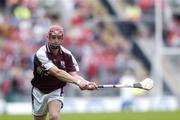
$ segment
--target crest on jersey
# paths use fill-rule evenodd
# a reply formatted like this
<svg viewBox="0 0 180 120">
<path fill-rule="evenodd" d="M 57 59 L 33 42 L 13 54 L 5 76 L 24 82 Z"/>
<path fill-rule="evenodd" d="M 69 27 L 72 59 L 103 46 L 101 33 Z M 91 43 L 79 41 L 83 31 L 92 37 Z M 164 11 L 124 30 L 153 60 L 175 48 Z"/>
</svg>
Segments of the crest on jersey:
<svg viewBox="0 0 180 120">
<path fill-rule="evenodd" d="M 60 64 L 61 62 L 61 68 L 65 69 L 65 61 L 61 61 Z"/>
</svg>

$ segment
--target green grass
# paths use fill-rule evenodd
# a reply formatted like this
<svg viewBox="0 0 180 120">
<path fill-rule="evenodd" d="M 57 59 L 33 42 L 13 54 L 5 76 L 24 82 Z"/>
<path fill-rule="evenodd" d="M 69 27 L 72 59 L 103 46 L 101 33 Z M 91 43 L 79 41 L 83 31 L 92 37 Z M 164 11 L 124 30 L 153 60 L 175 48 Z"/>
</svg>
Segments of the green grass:
<svg viewBox="0 0 180 120">
<path fill-rule="evenodd" d="M 72 114 L 62 113 L 61 116 L 61 120 L 180 120 L 180 111 L 175 111 L 177 112 L 125 112 L 107 113 L 85 113 L 81 114 L 77 113 L 70 113 Z M 0 120 L 33 120 L 33 117 L 30 115 L 0 115 Z"/>
</svg>

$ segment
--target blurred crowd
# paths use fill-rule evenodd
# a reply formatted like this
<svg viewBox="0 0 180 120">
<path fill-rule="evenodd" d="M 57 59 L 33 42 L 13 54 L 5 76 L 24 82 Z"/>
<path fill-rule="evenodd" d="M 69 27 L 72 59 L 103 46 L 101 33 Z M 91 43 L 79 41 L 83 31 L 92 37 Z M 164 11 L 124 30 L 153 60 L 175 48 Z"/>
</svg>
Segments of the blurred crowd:
<svg viewBox="0 0 180 120">
<path fill-rule="evenodd" d="M 165 45 L 171 47 L 180 47 L 180 13 L 173 13 L 171 21 L 170 21 L 164 29 L 163 33 L 164 32 L 163 38 L 164 36 Z"/>
<path fill-rule="evenodd" d="M 1 0 L 0 5 L 0 98 L 4 98 L 7 101 L 30 101 L 31 84 L 33 63 L 32 62 L 35 51 L 46 42 L 46 35 L 48 27 L 53 24 L 57 24 L 62 25 L 65 29 L 65 33 L 64 46 L 72 51 L 79 64 L 81 72 L 86 79 L 100 83 L 118 83 L 120 78 L 126 70 L 132 70 L 136 74 L 138 67 L 138 62 L 130 52 L 132 44 L 127 39 L 131 31 L 120 34 L 115 25 L 111 22 L 102 21 L 104 16 L 108 17 L 108 13 L 104 12 L 99 6 L 102 1 L 94 2 L 87 0 L 88 1 L 80 0 L 70 0 L 71 1 L 59 0 Z M 123 20 L 128 21 L 134 25 L 139 21 L 142 20 L 142 16 L 153 9 L 153 0 L 149 0 L 146 4 L 145 0 L 126 0 L 126 8 L 130 7 L 125 13 L 130 17 Z M 166 41 L 177 41 L 175 42 L 168 43 L 168 45 L 174 45 L 174 43 L 180 44 L 177 39 L 179 39 L 179 30 L 173 33 L 174 29 L 179 29 L 177 19 L 172 19 L 174 20 L 169 30 L 169 34 Z M 154 21 L 147 24 L 146 29 L 139 25 L 138 26 L 136 35 L 143 36 L 146 32 L 140 30 L 148 30 L 148 35 L 153 34 Z M 73 89 L 77 88 L 67 87 L 67 96 L 76 94 Z M 70 7 L 65 8 L 65 4 Z M 69 12 L 73 14 L 65 14 Z M 132 5 L 132 1 L 134 1 Z"/>
</svg>

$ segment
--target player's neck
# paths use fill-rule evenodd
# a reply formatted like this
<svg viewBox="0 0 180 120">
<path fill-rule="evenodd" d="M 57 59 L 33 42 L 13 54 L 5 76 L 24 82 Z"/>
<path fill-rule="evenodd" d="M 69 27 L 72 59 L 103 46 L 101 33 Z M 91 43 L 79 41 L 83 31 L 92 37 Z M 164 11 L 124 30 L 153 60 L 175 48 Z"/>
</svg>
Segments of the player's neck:
<svg viewBox="0 0 180 120">
<path fill-rule="evenodd" d="M 59 49 L 51 49 L 51 52 L 55 55 L 57 55 L 59 51 Z"/>
</svg>

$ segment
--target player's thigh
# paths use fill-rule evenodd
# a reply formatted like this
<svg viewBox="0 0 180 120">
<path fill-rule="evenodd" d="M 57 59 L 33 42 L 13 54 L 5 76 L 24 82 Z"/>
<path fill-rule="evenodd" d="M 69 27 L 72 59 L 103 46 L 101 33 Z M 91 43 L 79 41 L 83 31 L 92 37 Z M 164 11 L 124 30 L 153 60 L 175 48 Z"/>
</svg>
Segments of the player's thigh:
<svg viewBox="0 0 180 120">
<path fill-rule="evenodd" d="M 62 107 L 62 103 L 58 100 L 53 100 L 49 102 L 48 103 L 48 107 L 49 113 L 55 113 L 60 112 L 60 111 Z"/>
<path fill-rule="evenodd" d="M 32 100 L 32 112 L 34 116 L 42 116 L 46 115 L 48 111 L 48 107 L 47 102 L 48 102 L 48 98 L 47 94 L 45 94 L 41 93 L 38 89 L 34 88 L 33 87 Z"/>
<path fill-rule="evenodd" d="M 42 115 L 44 116 L 34 116 L 34 120 L 46 120 L 46 115 Z"/>
</svg>

